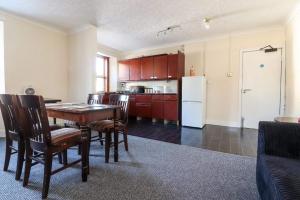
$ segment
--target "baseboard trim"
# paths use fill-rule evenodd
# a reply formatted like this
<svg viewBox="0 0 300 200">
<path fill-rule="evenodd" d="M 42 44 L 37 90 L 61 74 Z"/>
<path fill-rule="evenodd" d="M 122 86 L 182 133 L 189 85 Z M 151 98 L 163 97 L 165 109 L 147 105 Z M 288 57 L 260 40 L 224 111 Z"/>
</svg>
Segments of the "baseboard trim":
<svg viewBox="0 0 300 200">
<path fill-rule="evenodd" d="M 223 126 L 233 127 L 240 128 L 241 126 L 240 122 L 227 121 L 213 120 L 208 120 L 210 119 L 206 120 L 206 124 L 216 125 Z"/>
</svg>

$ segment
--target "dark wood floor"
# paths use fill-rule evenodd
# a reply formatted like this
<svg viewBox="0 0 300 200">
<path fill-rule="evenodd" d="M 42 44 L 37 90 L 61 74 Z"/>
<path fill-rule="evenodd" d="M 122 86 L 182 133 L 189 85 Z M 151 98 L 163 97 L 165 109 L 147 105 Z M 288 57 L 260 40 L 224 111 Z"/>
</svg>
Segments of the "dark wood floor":
<svg viewBox="0 0 300 200">
<path fill-rule="evenodd" d="M 185 145 L 218 151 L 228 153 L 242 155 L 252 156 L 256 156 L 257 142 L 257 130 L 251 129 L 245 129 L 228 127 L 211 125 L 207 125 L 202 129 L 198 129 L 183 127 L 177 127 L 177 125 L 173 124 L 164 125 L 162 122 L 153 123 L 149 120 L 145 120 L 137 121 L 134 119 L 130 119 L 129 126 L 129 134 L 131 135 L 173 143 L 178 144 Z"/>
</svg>

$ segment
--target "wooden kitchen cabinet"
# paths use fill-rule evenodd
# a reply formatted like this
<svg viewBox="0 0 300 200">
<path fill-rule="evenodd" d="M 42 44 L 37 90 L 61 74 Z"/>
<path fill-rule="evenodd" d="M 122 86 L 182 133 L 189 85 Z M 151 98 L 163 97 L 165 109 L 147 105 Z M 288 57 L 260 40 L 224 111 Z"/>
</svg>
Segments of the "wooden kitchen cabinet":
<svg viewBox="0 0 300 200">
<path fill-rule="evenodd" d="M 145 57 L 141 58 L 141 80 L 152 80 L 153 78 L 153 74 L 154 60 L 152 56 L 148 57 Z"/>
<path fill-rule="evenodd" d="M 168 55 L 168 79 L 177 79 L 178 71 L 178 54 L 172 54 Z"/>
<path fill-rule="evenodd" d="M 164 96 L 162 95 L 153 95 L 152 98 L 152 118 L 159 119 L 164 119 Z"/>
<path fill-rule="evenodd" d="M 135 95 L 130 95 L 129 100 L 129 110 L 128 112 L 129 116 L 136 116 L 136 104 Z"/>
<path fill-rule="evenodd" d="M 154 79 L 160 79 L 158 80 L 167 79 L 168 77 L 168 55 L 162 55 L 158 56 L 154 56 L 154 64 L 153 73 Z"/>
<path fill-rule="evenodd" d="M 118 77 L 120 81 L 128 81 L 130 77 L 129 78 L 130 74 L 130 60 L 123 60 L 125 61 L 120 61 L 119 64 Z"/>
<path fill-rule="evenodd" d="M 136 99 L 135 97 L 136 103 L 136 115 L 139 117 L 152 118 L 152 102 L 151 104 L 152 99 L 152 95 L 136 95 Z"/>
<path fill-rule="evenodd" d="M 164 118 L 165 120 L 176 121 L 178 120 L 178 96 L 176 95 L 164 95 Z"/>
<path fill-rule="evenodd" d="M 130 72 L 129 79 L 131 81 L 137 81 L 141 79 L 141 59 L 139 58 L 134 59 L 130 60 L 130 67 L 129 74 Z"/>
</svg>

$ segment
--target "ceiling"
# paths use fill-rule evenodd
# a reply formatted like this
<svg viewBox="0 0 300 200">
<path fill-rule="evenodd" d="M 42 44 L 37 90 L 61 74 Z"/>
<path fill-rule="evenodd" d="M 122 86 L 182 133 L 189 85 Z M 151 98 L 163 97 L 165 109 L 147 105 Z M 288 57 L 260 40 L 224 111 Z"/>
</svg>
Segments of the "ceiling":
<svg viewBox="0 0 300 200">
<path fill-rule="evenodd" d="M 125 51 L 134 50 L 173 43 L 178 43 L 189 40 L 194 40 L 215 35 L 256 28 L 274 25 L 283 24 L 289 14 L 299 1 L 297 0 L 28 0 L 24 1 L 16 0 L 0 0 L 0 9 L 59 28 L 65 31 L 69 31 L 87 24 L 92 24 L 98 27 L 99 42 L 105 45 L 121 51 Z M 157 37 L 157 32 L 173 25 L 181 25 L 180 29 L 175 30 L 164 36 Z M 212 18 L 210 23 L 211 27 L 208 31 L 203 26 L 202 21 L 204 17 Z"/>
</svg>

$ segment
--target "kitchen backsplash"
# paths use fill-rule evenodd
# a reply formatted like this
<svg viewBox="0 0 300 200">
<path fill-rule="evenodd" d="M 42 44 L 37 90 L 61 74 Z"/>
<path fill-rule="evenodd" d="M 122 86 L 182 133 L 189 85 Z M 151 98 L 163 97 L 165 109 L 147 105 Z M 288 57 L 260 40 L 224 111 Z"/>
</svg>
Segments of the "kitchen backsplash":
<svg viewBox="0 0 300 200">
<path fill-rule="evenodd" d="M 153 92 L 158 91 L 160 91 L 160 93 L 177 93 L 177 80 L 171 80 L 169 81 L 141 81 L 133 82 L 121 83 L 125 85 L 122 86 L 120 82 L 119 85 L 119 91 L 130 90 L 128 89 L 132 86 L 143 86 L 146 88 L 153 88 Z"/>
</svg>

